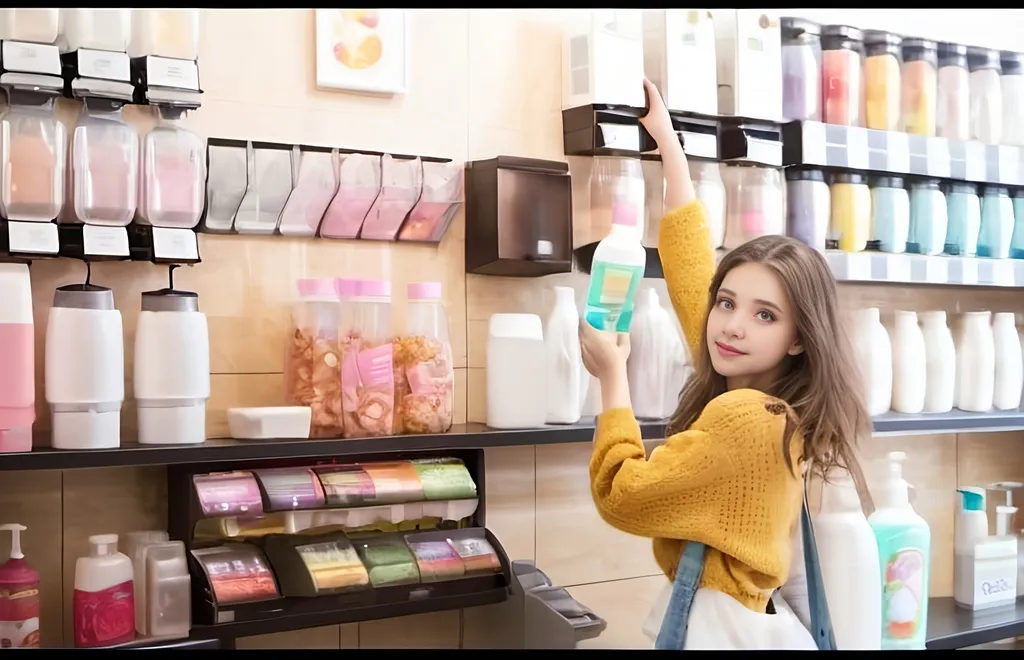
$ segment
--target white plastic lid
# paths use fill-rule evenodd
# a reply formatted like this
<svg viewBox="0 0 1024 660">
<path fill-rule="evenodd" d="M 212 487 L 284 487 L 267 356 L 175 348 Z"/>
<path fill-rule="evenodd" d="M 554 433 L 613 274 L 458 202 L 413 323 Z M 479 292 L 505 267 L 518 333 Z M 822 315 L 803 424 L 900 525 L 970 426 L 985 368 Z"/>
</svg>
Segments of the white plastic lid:
<svg viewBox="0 0 1024 660">
<path fill-rule="evenodd" d="M 122 122 L 88 117 L 74 131 L 71 158 L 71 192 L 74 214 L 77 219 L 89 224 L 125 226 L 132 220 L 136 209 L 138 180 L 139 140 L 135 130 Z"/>
<path fill-rule="evenodd" d="M 523 339 L 543 341 L 543 329 L 540 317 L 534 314 L 524 314 L 498 313 L 491 316 L 489 320 L 489 337 L 515 339 Z"/>
<path fill-rule="evenodd" d="M 36 109 L 16 107 L 4 116 L 2 123 L 2 157 L 0 161 L 3 177 L 0 198 L 5 217 L 10 220 L 48 222 L 56 219 L 64 204 L 64 183 L 66 132 L 63 125 L 50 114 Z"/>
<path fill-rule="evenodd" d="M 93 535 L 88 538 L 91 548 L 90 554 L 93 556 L 109 555 L 117 552 L 118 534 L 103 534 L 101 535 Z"/>
<path fill-rule="evenodd" d="M 139 206 L 142 217 L 153 226 L 173 228 L 192 228 L 199 222 L 204 206 L 206 169 L 204 141 L 197 134 L 174 126 L 158 126 L 146 134 L 143 143 Z"/>
<path fill-rule="evenodd" d="M 902 477 L 902 463 L 907 458 L 904 452 L 895 451 L 888 453 L 889 471 L 883 492 L 883 506 L 889 508 L 905 509 L 910 508 L 909 485 Z"/>
</svg>

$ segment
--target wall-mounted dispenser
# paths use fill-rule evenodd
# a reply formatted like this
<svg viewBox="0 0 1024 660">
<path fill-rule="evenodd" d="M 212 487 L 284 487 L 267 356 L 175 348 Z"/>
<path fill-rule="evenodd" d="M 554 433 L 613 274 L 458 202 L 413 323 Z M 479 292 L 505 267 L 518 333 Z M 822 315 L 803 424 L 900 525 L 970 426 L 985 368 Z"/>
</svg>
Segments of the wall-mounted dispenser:
<svg viewBox="0 0 1024 660">
<path fill-rule="evenodd" d="M 251 234 L 274 234 L 277 230 L 281 213 L 293 188 L 293 174 L 294 162 L 292 145 L 267 142 L 250 142 L 248 146 L 248 163 L 247 167 L 249 184 L 235 217 L 234 228 L 238 233 Z"/>
<path fill-rule="evenodd" d="M 210 137 L 207 141 L 207 164 L 206 203 L 203 216 L 199 225 L 202 231 L 212 233 L 229 233 L 233 231 L 235 218 L 249 185 L 247 150 L 247 141 Z"/>
<path fill-rule="evenodd" d="M 424 180 L 423 164 L 419 157 L 403 158 L 386 154 L 381 157 L 381 190 L 363 221 L 359 239 L 392 241 L 396 239 L 400 229 L 421 196 Z"/>
<path fill-rule="evenodd" d="M 459 163 L 440 163 L 424 161 L 422 194 L 406 220 L 398 236 L 399 241 L 406 241 L 436 243 L 440 241 L 463 202 L 463 177 L 464 169 Z"/>
<path fill-rule="evenodd" d="M 599 9 L 591 11 L 590 21 L 585 31 L 566 35 L 563 42 L 563 89 L 562 100 L 564 109 L 593 104 L 621 105 L 640 108 L 644 107 L 644 93 L 642 83 L 644 72 L 643 33 L 643 10 L 631 9 Z"/>
<path fill-rule="evenodd" d="M 506 156 L 467 163 L 465 175 L 466 199 L 466 269 L 468 273 L 518 277 L 527 277 L 570 272 L 572 257 L 572 221 L 571 182 L 568 163 Z"/>
<path fill-rule="evenodd" d="M 336 195 L 339 185 L 338 171 L 339 167 L 338 150 L 327 147 L 303 145 L 293 147 L 293 172 L 294 186 L 281 213 L 279 223 L 279 231 L 282 235 L 295 236 L 314 236 L 329 205 Z"/>
</svg>

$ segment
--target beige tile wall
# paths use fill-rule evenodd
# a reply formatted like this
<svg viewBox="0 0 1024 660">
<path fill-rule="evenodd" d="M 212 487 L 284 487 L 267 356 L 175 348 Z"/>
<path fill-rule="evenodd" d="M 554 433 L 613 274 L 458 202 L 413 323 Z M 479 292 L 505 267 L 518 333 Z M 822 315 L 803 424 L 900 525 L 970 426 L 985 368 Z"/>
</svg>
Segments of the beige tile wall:
<svg viewBox="0 0 1024 660">
<path fill-rule="evenodd" d="M 586 18 L 584 10 L 491 11 L 427 10 L 412 13 L 412 86 L 406 95 L 394 98 L 323 92 L 314 89 L 312 10 L 210 10 L 202 12 L 201 81 L 206 94 L 203 107 L 187 123 L 203 135 L 332 145 L 475 160 L 505 154 L 561 160 L 559 41 L 563 30 Z M 463 276 L 464 220 L 460 214 L 440 247 L 368 244 L 273 237 L 201 237 L 202 265 L 176 272 L 176 284 L 197 291 L 210 322 L 212 387 L 208 419 L 209 436 L 225 435 L 227 406 L 279 404 L 283 347 L 294 280 L 298 277 L 356 275 L 390 278 L 398 293 L 409 280 L 438 279 L 444 284 L 455 349 L 459 398 L 456 422 L 484 419 L 486 319 L 496 310 L 546 314 L 551 302 L 546 292 L 553 283 L 581 284 L 581 277 L 564 276 L 535 280 Z M 536 560 L 543 570 L 610 621 L 605 635 L 586 644 L 592 648 L 646 648 L 639 628 L 661 583 L 645 540 L 618 533 L 599 520 L 591 505 L 586 473 L 588 445 L 495 448 L 487 451 L 487 522 L 513 558 Z M 0 519 L 21 521 L 29 527 L 24 547 L 43 580 L 43 645 L 71 645 L 69 600 L 76 557 L 83 552 L 87 534 L 164 527 L 166 483 L 159 468 L 0 474 Z M 917 488 L 917 507 L 932 525 L 936 546 L 933 594 L 951 593 L 952 489 L 958 484 L 1024 477 L 1016 446 L 1020 433 L 873 439 L 862 451 L 872 474 L 885 452 L 897 447 L 909 453 L 908 478 Z M 241 648 L 496 648 L 507 644 L 507 632 L 492 607 L 247 638 Z M 848 286 L 842 290 L 845 303 L 960 311 L 979 308 L 1024 311 L 1024 301 L 1015 292 Z M 165 285 L 163 270 L 146 264 L 100 264 L 93 268 L 93 282 L 111 287 L 124 317 L 128 395 L 125 408 L 126 436 L 134 430 L 131 390 L 132 345 L 140 292 Z M 84 277 L 81 263 L 53 260 L 32 267 L 39 355 L 53 288 Z M 585 177 L 578 176 L 574 188 L 576 222 L 586 227 Z M 42 360 L 38 358 L 39 429 L 48 427 L 42 393 Z M 131 120 L 143 130 L 153 120 L 143 111 L 131 111 Z M 405 309 L 399 301 L 395 317 L 400 324 Z M 60 115 L 74 114 L 66 104 Z"/>
</svg>

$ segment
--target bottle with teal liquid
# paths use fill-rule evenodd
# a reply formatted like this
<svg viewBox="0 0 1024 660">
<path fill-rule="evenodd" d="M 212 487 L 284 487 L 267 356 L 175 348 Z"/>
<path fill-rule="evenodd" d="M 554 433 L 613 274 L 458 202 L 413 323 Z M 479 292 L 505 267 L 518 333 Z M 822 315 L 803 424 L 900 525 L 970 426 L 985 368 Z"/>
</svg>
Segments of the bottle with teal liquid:
<svg viewBox="0 0 1024 660">
<path fill-rule="evenodd" d="M 637 227 L 638 208 L 628 203 L 617 201 L 612 204 L 611 232 L 596 247 L 591 268 L 591 275 L 584 313 L 585 320 L 597 329 L 619 332 L 628 332 L 633 314 L 635 296 L 646 267 L 646 252 L 641 242 L 642 238 Z"/>
<path fill-rule="evenodd" d="M 1014 188 L 1011 193 L 1014 217 L 1014 225 L 1010 247 L 1010 258 L 1017 259 L 1024 259 L 1024 188 Z"/>
<path fill-rule="evenodd" d="M 907 456 L 902 452 L 892 452 L 888 454 L 889 472 L 880 507 L 867 519 L 875 535 L 879 554 L 882 588 L 881 650 L 925 650 L 927 628 L 930 564 L 930 530 L 926 521 L 915 512 L 909 501 L 909 484 L 902 478 L 902 463 Z"/>
</svg>

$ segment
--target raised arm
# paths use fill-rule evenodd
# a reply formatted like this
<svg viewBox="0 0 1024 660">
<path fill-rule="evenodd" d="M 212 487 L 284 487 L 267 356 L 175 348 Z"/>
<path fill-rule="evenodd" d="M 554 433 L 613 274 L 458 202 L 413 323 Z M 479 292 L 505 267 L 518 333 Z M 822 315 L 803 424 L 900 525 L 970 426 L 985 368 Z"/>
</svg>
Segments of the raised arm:
<svg viewBox="0 0 1024 660">
<path fill-rule="evenodd" d="M 649 113 L 640 121 L 658 144 L 665 180 L 665 208 L 669 210 L 662 219 L 659 232 L 659 252 L 667 287 L 675 313 L 679 319 L 692 355 L 697 356 L 707 309 L 708 292 L 715 270 L 715 254 L 703 206 L 697 199 L 689 172 L 686 157 L 660 94 L 650 81 L 644 81 L 649 101 Z"/>
</svg>

